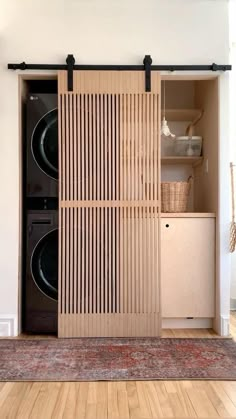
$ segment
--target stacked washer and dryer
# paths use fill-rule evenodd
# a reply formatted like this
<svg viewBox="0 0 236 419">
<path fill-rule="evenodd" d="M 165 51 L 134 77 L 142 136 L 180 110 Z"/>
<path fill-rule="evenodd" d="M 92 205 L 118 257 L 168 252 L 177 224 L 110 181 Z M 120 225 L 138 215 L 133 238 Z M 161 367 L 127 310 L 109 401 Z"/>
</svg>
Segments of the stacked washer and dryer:
<svg viewBox="0 0 236 419">
<path fill-rule="evenodd" d="M 43 94 L 29 94 L 26 106 L 26 152 L 25 193 L 26 210 L 25 219 L 26 228 L 25 247 L 25 271 L 23 293 L 23 331 L 34 333 L 57 333 L 58 268 L 58 125 L 57 94 Z"/>
</svg>

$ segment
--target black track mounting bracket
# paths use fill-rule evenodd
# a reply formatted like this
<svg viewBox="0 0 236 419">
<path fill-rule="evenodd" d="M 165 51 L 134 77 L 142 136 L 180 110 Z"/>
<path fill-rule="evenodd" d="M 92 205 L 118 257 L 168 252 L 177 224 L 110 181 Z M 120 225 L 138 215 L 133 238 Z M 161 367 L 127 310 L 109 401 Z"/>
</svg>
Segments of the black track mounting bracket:
<svg viewBox="0 0 236 419">
<path fill-rule="evenodd" d="M 67 85 L 68 91 L 73 91 L 73 72 L 74 68 L 75 60 L 74 56 L 71 54 L 70 53 L 67 57 L 66 61 L 67 65 Z"/>
<path fill-rule="evenodd" d="M 151 92 L 151 69 L 152 59 L 150 55 L 145 55 L 143 62 L 144 66 L 145 74 L 145 91 L 147 92 Z"/>
</svg>

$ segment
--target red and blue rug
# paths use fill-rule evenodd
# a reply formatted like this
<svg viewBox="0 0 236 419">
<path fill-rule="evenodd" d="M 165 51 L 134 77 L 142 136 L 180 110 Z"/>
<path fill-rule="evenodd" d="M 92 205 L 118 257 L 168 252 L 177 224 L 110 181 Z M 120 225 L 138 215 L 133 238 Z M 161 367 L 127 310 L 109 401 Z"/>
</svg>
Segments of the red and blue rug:
<svg viewBox="0 0 236 419">
<path fill-rule="evenodd" d="M 216 339 L 142 338 L 127 338 L 121 339 L 115 338 L 84 338 L 82 339 L 12 340 L 0 340 L 0 381 L 84 381 L 113 380 L 177 380 L 181 379 L 228 380 L 236 380 L 236 343 L 230 339 Z"/>
</svg>

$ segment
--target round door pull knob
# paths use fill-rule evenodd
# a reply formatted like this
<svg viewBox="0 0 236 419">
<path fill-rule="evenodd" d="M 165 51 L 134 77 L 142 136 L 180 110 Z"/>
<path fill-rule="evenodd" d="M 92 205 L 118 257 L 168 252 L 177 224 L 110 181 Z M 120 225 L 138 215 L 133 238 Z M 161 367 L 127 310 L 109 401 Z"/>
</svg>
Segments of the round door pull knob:
<svg viewBox="0 0 236 419">
<path fill-rule="evenodd" d="M 169 228 L 169 224 L 166 224 L 166 228 Z"/>
</svg>

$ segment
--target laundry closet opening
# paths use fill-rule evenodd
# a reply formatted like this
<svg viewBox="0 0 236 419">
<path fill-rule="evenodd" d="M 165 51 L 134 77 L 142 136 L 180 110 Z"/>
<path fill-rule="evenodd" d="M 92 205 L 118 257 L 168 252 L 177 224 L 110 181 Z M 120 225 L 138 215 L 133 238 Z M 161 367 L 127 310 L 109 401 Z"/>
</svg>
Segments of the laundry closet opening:
<svg viewBox="0 0 236 419">
<path fill-rule="evenodd" d="M 21 188 L 20 211 L 21 223 L 20 270 L 19 317 L 21 321 L 20 329 L 23 333 L 42 334 L 57 334 L 58 313 L 58 105 L 57 82 L 56 76 L 26 76 L 19 76 L 20 94 L 19 100 L 20 110 L 20 170 Z"/>
<path fill-rule="evenodd" d="M 218 297 L 219 282 L 218 213 L 219 189 L 219 76 L 171 76 L 152 72 L 152 92 L 145 93 L 144 72 L 104 72 L 74 71 L 74 91 L 67 92 L 67 71 L 59 71 L 58 76 L 46 77 L 20 76 L 20 90 L 21 192 L 20 215 L 22 219 L 20 273 L 20 309 L 23 332 L 34 333 L 57 334 L 61 337 L 106 336 L 158 336 L 164 328 L 211 328 L 215 326 L 219 312 Z M 166 212 L 162 210 L 161 182 L 185 181 L 192 175 L 192 183 L 186 212 Z M 160 131 L 163 115 L 168 122 L 170 130 L 176 135 L 175 139 L 161 138 Z M 198 149 L 199 137 L 203 148 Z"/>
</svg>

